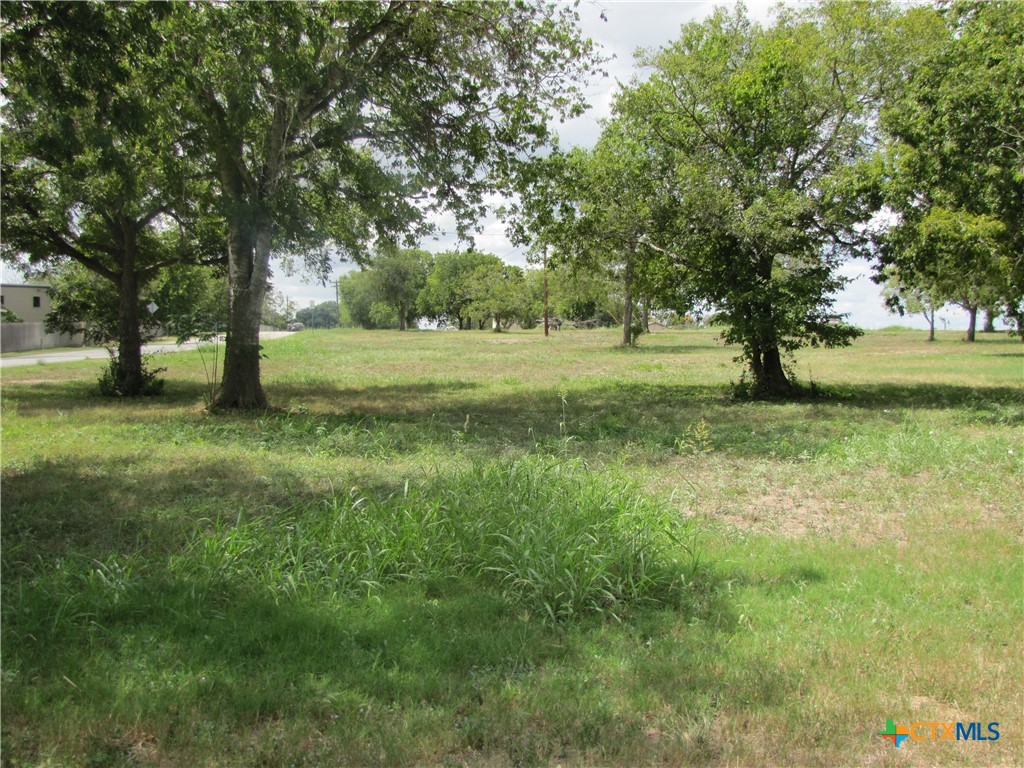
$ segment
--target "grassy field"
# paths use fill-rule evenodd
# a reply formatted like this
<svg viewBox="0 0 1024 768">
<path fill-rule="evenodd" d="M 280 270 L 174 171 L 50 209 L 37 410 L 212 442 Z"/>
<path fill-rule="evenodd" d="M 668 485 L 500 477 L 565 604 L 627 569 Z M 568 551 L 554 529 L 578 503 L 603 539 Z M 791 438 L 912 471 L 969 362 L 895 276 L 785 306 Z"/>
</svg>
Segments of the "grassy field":
<svg viewBox="0 0 1024 768">
<path fill-rule="evenodd" d="M 970 346 L 950 332 L 931 345 L 918 332 L 871 332 L 847 350 L 806 352 L 795 369 L 826 396 L 793 403 L 750 403 L 730 398 L 740 368 L 711 332 L 666 332 L 645 337 L 637 350 L 615 349 L 615 332 L 481 333 L 307 331 L 265 345 L 264 382 L 275 411 L 248 415 L 211 415 L 202 408 L 207 381 L 197 352 L 161 356 L 168 384 L 162 399 L 115 403 L 93 395 L 103 361 L 4 370 L 2 386 L 3 766 L 584 765 L 1024 765 L 1024 359 L 1021 343 L 991 335 Z M 998 741 L 908 741 L 898 750 L 878 735 L 890 717 L 898 724 L 999 721 Z"/>
</svg>

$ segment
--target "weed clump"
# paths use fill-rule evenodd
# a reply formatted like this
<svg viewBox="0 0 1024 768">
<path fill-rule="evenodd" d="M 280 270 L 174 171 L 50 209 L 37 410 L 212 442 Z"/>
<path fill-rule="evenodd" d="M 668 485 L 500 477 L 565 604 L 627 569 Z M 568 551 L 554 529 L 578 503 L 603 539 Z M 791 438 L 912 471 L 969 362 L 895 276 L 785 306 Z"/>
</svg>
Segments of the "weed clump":
<svg viewBox="0 0 1024 768">
<path fill-rule="evenodd" d="M 111 351 L 111 359 L 98 380 L 98 391 L 101 396 L 113 398 L 137 396 L 155 397 L 163 392 L 165 381 L 159 376 L 168 369 L 162 367 L 153 369 L 148 364 L 149 356 L 143 356 L 138 381 L 126 381 L 120 368 L 117 354 Z"/>
<path fill-rule="evenodd" d="M 294 508 L 285 516 L 217 524 L 197 536 L 193 546 L 197 556 L 184 561 L 198 564 L 205 577 L 253 583 L 280 594 L 363 594 L 396 582 L 469 579 L 494 589 L 516 608 L 537 613 L 553 623 L 589 614 L 618 619 L 633 606 L 671 604 L 683 598 L 695 560 L 691 538 L 680 517 L 636 491 L 626 480 L 593 474 L 574 462 L 531 459 L 504 464 L 477 464 L 468 472 L 421 486 L 409 485 L 383 499 L 352 490 L 313 504 Z"/>
</svg>

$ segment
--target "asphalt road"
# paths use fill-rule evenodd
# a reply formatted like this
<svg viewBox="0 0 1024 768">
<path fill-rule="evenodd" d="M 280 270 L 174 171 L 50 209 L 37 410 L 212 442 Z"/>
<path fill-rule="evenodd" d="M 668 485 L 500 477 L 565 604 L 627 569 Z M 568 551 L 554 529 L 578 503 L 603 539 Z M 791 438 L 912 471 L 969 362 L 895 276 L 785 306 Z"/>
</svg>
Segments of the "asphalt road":
<svg viewBox="0 0 1024 768">
<path fill-rule="evenodd" d="M 0 368 L 7 368 L 41 364 L 71 362 L 92 359 L 107 359 L 109 355 L 105 348 L 85 347 L 77 349 L 55 352 L 41 350 L 35 353 L 6 357 L 0 357 Z M 147 344 L 143 346 L 143 354 L 176 352 L 196 348 L 196 342 L 187 342 L 181 345 L 170 343 Z M 291 332 L 265 332 L 261 334 L 261 340 L 273 339 L 292 335 Z"/>
</svg>

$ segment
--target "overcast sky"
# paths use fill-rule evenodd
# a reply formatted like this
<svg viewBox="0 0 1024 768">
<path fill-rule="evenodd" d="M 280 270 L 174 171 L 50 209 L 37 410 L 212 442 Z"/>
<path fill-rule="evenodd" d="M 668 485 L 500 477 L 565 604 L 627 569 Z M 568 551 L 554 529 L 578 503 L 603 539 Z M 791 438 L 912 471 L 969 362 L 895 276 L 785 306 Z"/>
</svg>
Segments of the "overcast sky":
<svg viewBox="0 0 1024 768">
<path fill-rule="evenodd" d="M 635 77 L 645 75 L 633 64 L 636 49 L 658 48 L 676 39 L 683 24 L 706 17 L 718 3 L 687 0 L 585 0 L 578 8 L 584 33 L 601 45 L 605 55 L 615 57 L 604 66 L 610 76 L 588 83 L 584 90 L 591 108 L 583 116 L 558 127 L 562 147 L 592 146 L 600 133 L 600 120 L 609 116 L 613 97 L 620 83 L 627 84 Z M 838 297 L 835 307 L 838 313 L 849 313 L 851 323 L 869 329 L 895 324 L 926 328 L 924 318 L 898 317 L 888 314 L 882 304 L 878 287 L 868 279 L 869 266 L 862 262 L 852 262 L 843 267 L 843 274 L 854 279 Z M 483 222 L 475 240 L 477 249 L 496 254 L 509 263 L 525 265 L 523 249 L 516 248 L 508 241 L 503 223 L 492 217 Z M 274 280 L 275 288 L 302 306 L 334 299 L 333 286 L 320 286 L 298 274 L 289 276 L 278 270 Z M 764 0 L 748 0 L 746 6 L 751 17 L 768 22 L 775 3 Z M 438 252 L 457 247 L 454 235 L 446 232 L 421 244 L 429 251 Z M 943 310 L 938 316 L 950 328 L 966 328 L 966 312 L 953 308 Z M 332 279 L 354 267 L 350 265 L 337 264 Z M 439 223 L 443 228 L 446 223 L 442 218 Z"/>
</svg>

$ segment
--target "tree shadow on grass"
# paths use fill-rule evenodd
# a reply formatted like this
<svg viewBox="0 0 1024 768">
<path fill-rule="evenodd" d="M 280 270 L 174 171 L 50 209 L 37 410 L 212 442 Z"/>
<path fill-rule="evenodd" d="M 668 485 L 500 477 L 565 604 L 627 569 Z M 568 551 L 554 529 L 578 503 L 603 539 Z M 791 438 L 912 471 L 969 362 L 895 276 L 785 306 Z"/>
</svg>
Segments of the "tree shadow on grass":
<svg viewBox="0 0 1024 768">
<path fill-rule="evenodd" d="M 433 752 L 482 754 L 516 763 L 548 762 L 564 756 L 644 750 L 644 711 L 611 703 L 637 693 L 628 679 L 598 686 L 592 681 L 605 664 L 643 664 L 643 638 L 629 636 L 688 624 L 684 647 L 674 657 L 673 678 L 683 684 L 656 690 L 666 709 L 687 709 L 696 718 L 714 716 L 707 703 L 720 685 L 709 661 L 723 649 L 735 624 L 729 607 L 716 602 L 717 622 L 703 615 L 647 610 L 614 628 L 592 620 L 569 626 L 550 626 L 507 606 L 498 593 L 464 583 L 398 586 L 377 592 L 372 599 L 314 600 L 275 597 L 225 582 L 182 580 L 154 568 L 121 586 L 94 585 L 79 591 L 22 585 L 17 603 L 5 601 L 5 658 L 19 673 L 5 683 L 4 727 L 38 732 L 36 738 L 16 738 L 17 744 L 46 743 L 48 713 L 58 709 L 86 733 L 76 734 L 73 725 L 62 734 L 67 750 L 80 760 L 104 754 L 108 765 L 131 764 L 130 736 L 140 726 L 170 755 L 190 747 L 200 726 L 219 754 L 251 741 L 254 730 L 286 725 L 323 733 L 327 759 L 337 764 L 423 763 Z M 774 669 L 775 685 L 791 690 L 796 684 Z M 285 749 L 290 759 L 304 751 L 301 738 Z M 80 739 L 102 723 L 103 740 Z M 32 761 L 39 753 L 11 756 Z"/>
<path fill-rule="evenodd" d="M 1024 406 L 1024 386 L 1016 387 L 969 386 L 942 384 L 902 384 L 882 383 L 876 384 L 842 385 L 826 387 L 821 401 L 826 403 L 830 400 L 864 409 L 905 408 L 922 408 L 944 410 L 954 409 L 980 411 L 1006 406 Z"/>
<path fill-rule="evenodd" d="M 63 408 L 75 411 L 77 418 L 105 426 L 113 413 L 122 423 L 109 422 L 112 430 L 125 429 L 125 444 L 148 440 L 180 445 L 183 455 L 209 444 L 250 451 L 307 455 L 338 463 L 350 458 L 386 461 L 423 452 L 453 455 L 467 450 L 498 457 L 511 449 L 525 452 L 570 449 L 576 454 L 613 456 L 641 452 L 654 459 L 693 449 L 709 449 L 742 457 L 792 458 L 813 455 L 857 431 L 898 428 L 914 410 L 956 410 L 963 421 L 1008 426 L 1024 424 L 1024 388 L 914 384 L 844 385 L 825 390 L 823 397 L 784 402 L 735 401 L 724 386 L 635 382 L 587 382 L 484 392 L 481 383 L 426 380 L 405 384 L 362 387 L 275 385 L 268 390 L 278 409 L 267 412 L 210 414 L 197 407 L 188 411 L 162 400 L 131 403 L 120 417 L 116 401 L 81 396 L 63 383 L 6 390 L 5 397 L 23 416 Z"/>
<path fill-rule="evenodd" d="M 202 409 L 209 395 L 208 386 L 202 383 L 175 379 L 169 380 L 162 395 L 127 399 L 104 397 L 99 394 L 95 382 L 79 380 L 11 382 L 5 386 L 5 400 L 14 404 L 24 415 L 34 415 L 78 408 L 88 408 L 109 412 L 133 406 L 151 412 L 137 414 L 141 420 L 166 416 L 166 411 L 186 406 Z M 389 412 L 401 411 L 404 403 L 449 400 L 467 391 L 480 388 L 482 384 L 465 381 L 425 380 L 406 384 L 374 385 L 363 387 L 344 387 L 322 382 L 311 384 L 273 380 L 266 386 L 273 404 L 270 410 L 227 414 L 231 416 L 257 416 L 305 409 L 311 404 L 325 405 L 341 414 L 351 411 L 353 402 L 376 410 L 375 405 L 386 405 Z"/>
<path fill-rule="evenodd" d="M 194 455 L 174 468 L 124 461 L 118 458 L 68 457 L 43 462 L 28 468 L 7 470 L 3 485 L 3 561 L 5 574 L 32 570 L 44 562 L 33 557 L 59 558 L 72 554 L 101 561 L 111 555 L 159 558 L 179 553 L 199 527 L 223 519 L 233 521 L 265 515 L 283 515 L 294 506 L 322 500 L 331 485 L 322 477 L 310 477 L 270 457 L 254 464 Z M 363 484 L 368 493 L 394 493 L 396 485 Z M 340 473 L 335 479 L 344 487 L 346 478 Z"/>
<path fill-rule="evenodd" d="M 405 404 L 422 400 L 433 402 L 461 397 L 462 393 L 481 388 L 481 383 L 465 381 L 424 380 L 415 382 L 399 384 L 373 385 L 362 387 L 340 387 L 325 382 L 312 386 L 292 382 L 276 381 L 267 384 L 267 389 L 272 401 L 283 403 L 279 408 L 286 411 L 293 408 L 304 400 L 310 398 L 320 401 L 332 402 L 342 409 L 350 409 L 352 403 L 387 403 L 391 412 L 401 412 Z"/>
<path fill-rule="evenodd" d="M 74 760 L 116 766 L 137 763 L 132 750 L 141 727 L 169 755 L 188 750 L 201 732 L 212 749 L 241 750 L 239 761 L 249 763 L 254 730 L 301 729 L 323 733 L 324 762 L 339 764 L 422 763 L 442 754 L 484 754 L 512 763 L 539 763 L 591 753 L 636 755 L 652 749 L 644 737 L 646 705 L 659 696 L 662 710 L 683 710 L 697 718 L 713 717 L 713 692 L 723 686 L 710 662 L 722 652 L 738 620 L 718 577 L 702 572 L 692 597 L 678 606 L 629 610 L 618 625 L 591 618 L 554 626 L 505 600 L 499 588 L 452 577 L 393 584 L 361 596 L 290 592 L 222 559 L 210 568 L 192 534 L 208 524 L 207 514 L 223 513 L 229 527 L 241 504 L 253 502 L 253 474 L 210 460 L 186 471 L 118 473 L 116 462 L 96 464 L 83 459 L 46 465 L 15 479 L 10 505 L 5 497 L 3 626 L 6 668 L 17 671 L 5 679 L 5 744 L 17 745 L 11 759 L 39 761 L 55 732 L 48 725 L 55 710 L 72 726 L 61 732 L 61 745 Z M 622 706 L 640 696 L 629 676 L 597 684 L 604 669 L 644 668 L 645 640 L 654 634 L 676 634 L 677 649 L 659 668 L 683 682 L 645 693 L 643 706 Z M 276 762 L 299 758 L 307 742 L 276 738 Z M 215 480 L 218 506 L 195 508 L 193 493 L 203 494 L 202 477 Z M 297 500 L 283 495 L 265 514 L 289 514 Z M 775 669 L 770 689 L 792 690 L 796 683 Z M 185 497 L 180 507 L 168 508 L 176 493 Z M 273 502 L 270 496 L 255 500 L 258 507 Z"/>
<path fill-rule="evenodd" d="M 733 398 L 727 386 L 638 382 L 560 384 L 475 398 L 466 394 L 483 386 L 472 382 L 427 382 L 413 384 L 341 388 L 324 384 L 315 388 L 276 384 L 268 388 L 272 398 L 282 398 L 284 411 L 295 397 L 312 396 L 335 401 L 340 408 L 336 413 L 352 412 L 355 403 L 361 406 L 363 415 L 385 417 L 390 414 L 419 417 L 440 412 L 498 414 L 515 413 L 521 421 L 531 414 L 523 408 L 544 401 L 561 409 L 563 394 L 576 406 L 589 411 L 643 413 L 652 408 L 693 409 L 712 405 L 741 412 L 766 407 L 776 407 L 782 412 L 791 407 L 849 405 L 864 409 L 913 408 L 982 410 L 1006 405 L 1024 405 L 1024 387 L 961 386 L 944 384 L 868 384 L 824 386 L 818 396 L 776 401 L 750 401 Z"/>
<path fill-rule="evenodd" d="M 17 403 L 18 410 L 28 416 L 80 408 L 88 408 L 111 411 L 134 405 L 144 406 L 158 411 L 185 406 L 201 407 L 209 391 L 202 383 L 177 380 L 169 381 L 161 395 L 149 397 L 128 398 L 106 397 L 100 395 L 95 381 L 78 379 L 48 381 L 4 381 L 4 400 L 10 403 Z"/>
<path fill-rule="evenodd" d="M 469 445 L 499 453 L 511 445 L 521 450 L 549 449 L 571 438 L 577 451 L 607 453 L 639 450 L 673 452 L 707 439 L 706 447 L 738 456 L 786 458 L 812 455 L 855 431 L 873 428 L 891 429 L 901 424 L 912 410 L 957 410 L 965 420 L 988 424 L 1012 425 L 1024 423 L 1024 390 L 1010 387 L 965 387 L 945 385 L 878 385 L 848 386 L 825 397 L 785 402 L 753 402 L 734 400 L 723 387 L 640 383 L 584 384 L 574 388 L 552 387 L 481 397 L 467 396 L 409 401 L 378 387 L 372 401 L 349 401 L 361 410 L 348 414 L 371 428 L 403 433 L 407 447 Z"/>
</svg>

